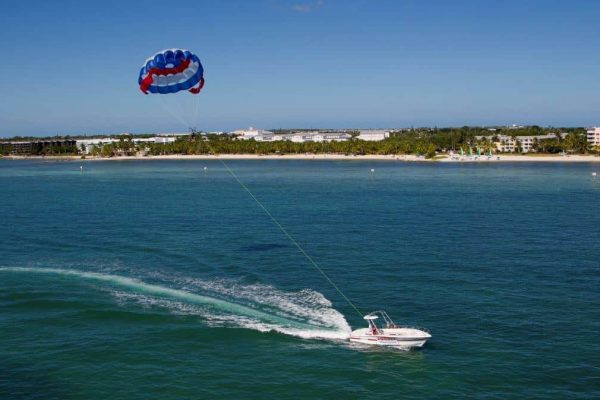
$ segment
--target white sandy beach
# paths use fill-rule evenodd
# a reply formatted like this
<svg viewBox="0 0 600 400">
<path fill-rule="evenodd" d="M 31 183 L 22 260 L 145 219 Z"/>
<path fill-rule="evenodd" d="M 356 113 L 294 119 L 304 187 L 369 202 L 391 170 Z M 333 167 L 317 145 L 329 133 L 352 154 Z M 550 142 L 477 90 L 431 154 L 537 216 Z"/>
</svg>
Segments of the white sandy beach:
<svg viewBox="0 0 600 400">
<path fill-rule="evenodd" d="M 427 159 L 422 156 L 410 155 L 359 155 L 329 154 L 295 154 L 273 155 L 239 154 L 223 154 L 221 155 L 174 155 L 140 156 L 96 157 L 87 156 L 84 160 L 79 156 L 7 156 L 3 158 L 16 160 L 21 159 L 35 159 L 85 161 L 115 161 L 138 160 L 208 160 L 212 159 L 235 160 L 263 160 L 267 159 L 290 160 L 377 160 L 419 162 L 441 162 L 460 163 L 467 162 L 472 163 L 515 162 L 600 162 L 600 156 L 594 155 L 552 155 L 540 154 L 524 155 L 506 154 L 489 156 L 466 156 L 451 158 L 446 155 L 439 155 L 434 159 Z"/>
<path fill-rule="evenodd" d="M 527 155 L 503 154 L 502 155 L 482 156 L 468 156 L 458 157 L 458 159 L 454 159 L 447 157 L 436 160 L 443 162 L 504 162 L 600 162 L 600 156 L 594 155 L 568 155 L 564 156 L 560 155 L 536 154 Z"/>
</svg>

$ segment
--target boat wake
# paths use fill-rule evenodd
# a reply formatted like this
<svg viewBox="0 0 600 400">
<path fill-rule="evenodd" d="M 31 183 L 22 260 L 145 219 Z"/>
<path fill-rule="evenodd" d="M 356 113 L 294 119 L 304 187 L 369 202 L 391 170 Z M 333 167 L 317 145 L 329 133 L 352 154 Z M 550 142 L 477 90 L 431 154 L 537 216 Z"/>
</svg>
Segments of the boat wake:
<svg viewBox="0 0 600 400">
<path fill-rule="evenodd" d="M 177 314 L 198 315 L 208 326 L 231 327 L 252 329 L 264 332 L 274 331 L 303 338 L 348 339 L 351 329 L 343 315 L 333 308 L 331 303 L 320 293 L 307 289 L 297 292 L 285 292 L 266 285 L 243 285 L 222 280 L 210 281 L 188 278 L 177 279 L 174 283 L 182 288 L 177 288 L 144 282 L 140 279 L 104 273 L 55 268 L 19 267 L 0 267 L 0 272 L 15 273 L 45 274 L 91 281 L 103 284 L 99 289 L 109 291 L 121 305 L 134 302 L 145 307 L 161 307 Z"/>
</svg>

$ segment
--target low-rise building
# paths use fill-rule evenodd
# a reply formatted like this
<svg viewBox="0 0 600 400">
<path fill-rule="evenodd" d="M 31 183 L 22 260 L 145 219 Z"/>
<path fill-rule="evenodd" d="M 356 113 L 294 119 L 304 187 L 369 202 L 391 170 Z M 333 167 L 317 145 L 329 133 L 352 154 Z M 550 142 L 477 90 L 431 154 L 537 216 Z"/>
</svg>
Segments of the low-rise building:
<svg viewBox="0 0 600 400">
<path fill-rule="evenodd" d="M 121 138 L 104 137 L 106 138 L 80 139 L 76 140 L 76 146 L 80 153 L 85 154 L 90 154 L 94 148 L 99 147 L 106 145 L 120 142 Z M 143 138 L 131 138 L 131 142 L 137 145 L 145 143 L 162 144 L 172 143 L 176 141 L 179 136 L 155 136 L 157 137 Z"/>
<path fill-rule="evenodd" d="M 366 141 L 380 141 L 385 139 L 389 137 L 390 133 L 390 131 L 386 130 L 380 130 L 371 129 L 367 130 L 362 130 L 358 131 L 361 133 L 357 136 L 358 139 Z"/>
<path fill-rule="evenodd" d="M 49 139 L 45 140 L 13 141 L 1 142 L 2 153 L 20 155 L 36 155 L 68 153 L 74 152 L 76 144 L 76 141 L 71 139 Z"/>
<path fill-rule="evenodd" d="M 495 140 L 494 143 L 498 152 L 514 152 L 519 151 L 523 153 L 527 153 L 535 150 L 534 145 L 541 140 L 554 139 L 558 136 L 554 133 L 550 133 L 546 135 L 520 136 L 516 136 L 514 137 L 506 135 L 488 136 L 476 136 L 478 140 L 485 138 L 489 140 Z M 561 136 L 565 136 L 564 132 Z"/>
<path fill-rule="evenodd" d="M 295 134 L 290 135 L 290 140 L 293 142 L 297 143 L 301 143 L 309 141 L 312 141 L 312 137 L 310 135 L 306 135 L 299 133 Z"/>
<path fill-rule="evenodd" d="M 600 146 L 600 127 L 593 127 L 588 129 L 587 130 L 587 142 L 591 144 L 589 145 L 596 146 Z"/>
<path fill-rule="evenodd" d="M 155 144 L 163 144 L 172 143 L 176 141 L 177 139 L 177 137 L 171 137 L 173 136 L 167 137 L 160 136 L 156 137 L 148 138 L 152 141 L 153 140 Z M 131 140 L 135 143 L 137 143 L 137 140 L 135 139 Z"/>
<path fill-rule="evenodd" d="M 253 139 L 260 142 L 264 142 L 279 141 L 284 140 L 285 136 L 283 135 L 276 135 L 270 132 L 266 134 L 260 134 L 253 137 L 251 138 Z"/>
<path fill-rule="evenodd" d="M 347 141 L 351 139 L 353 137 L 349 134 L 344 132 L 324 132 L 319 135 L 321 140 L 320 141 L 329 142 L 332 141 Z M 319 141 L 319 140 L 315 139 L 315 141 Z"/>
<path fill-rule="evenodd" d="M 80 153 L 86 154 L 90 154 L 95 147 L 101 147 L 107 144 L 110 144 L 119 141 L 119 139 L 112 138 L 108 137 L 105 138 L 81 139 L 76 140 L 76 146 Z"/>
<path fill-rule="evenodd" d="M 257 129 L 253 127 L 249 127 L 249 129 L 245 130 L 238 130 L 231 132 L 235 135 L 240 139 L 245 140 L 251 139 L 255 139 L 258 141 L 265 141 L 261 139 L 257 139 L 258 136 L 262 138 L 273 134 L 273 132 L 265 130 Z"/>
<path fill-rule="evenodd" d="M 345 141 L 350 139 L 352 135 L 342 132 L 322 132 L 318 131 L 296 132 L 285 134 L 277 134 L 267 131 L 262 131 L 262 133 L 254 135 L 249 138 L 260 142 L 289 141 L 297 143 L 318 142 Z"/>
</svg>

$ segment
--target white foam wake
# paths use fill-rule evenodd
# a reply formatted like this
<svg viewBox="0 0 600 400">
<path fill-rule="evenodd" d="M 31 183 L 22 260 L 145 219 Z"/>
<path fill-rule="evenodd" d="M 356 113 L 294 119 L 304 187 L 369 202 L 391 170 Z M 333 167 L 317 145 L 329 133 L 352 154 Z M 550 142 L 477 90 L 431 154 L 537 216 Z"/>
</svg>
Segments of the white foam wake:
<svg viewBox="0 0 600 400">
<path fill-rule="evenodd" d="M 264 332 L 273 331 L 305 338 L 347 339 L 351 329 L 342 314 L 332 308 L 331 303 L 319 293 L 311 290 L 303 290 L 299 292 L 284 292 L 265 285 L 244 285 L 234 284 L 228 285 L 223 281 L 206 281 L 189 278 L 184 279 L 179 283 L 185 285 L 186 290 L 172 288 L 144 282 L 138 279 L 102 273 L 55 268 L 11 267 L 0 267 L 0 272 L 51 274 L 106 283 L 111 286 L 116 286 L 121 289 L 111 291 L 120 302 L 135 301 L 146 306 L 156 306 L 163 307 L 178 313 L 198 315 L 210 326 L 232 326 L 258 330 Z M 196 293 L 191 290 L 202 290 L 225 296 L 227 300 Z"/>
</svg>

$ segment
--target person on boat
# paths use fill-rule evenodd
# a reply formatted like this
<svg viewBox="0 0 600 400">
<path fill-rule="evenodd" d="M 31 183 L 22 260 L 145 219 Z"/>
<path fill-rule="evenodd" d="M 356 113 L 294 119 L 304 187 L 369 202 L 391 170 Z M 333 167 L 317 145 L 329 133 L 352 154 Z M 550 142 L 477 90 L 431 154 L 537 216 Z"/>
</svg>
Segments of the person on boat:
<svg viewBox="0 0 600 400">
<path fill-rule="evenodd" d="M 378 329 L 374 322 L 371 321 L 370 325 L 371 327 L 371 332 L 369 332 L 373 335 L 378 335 L 379 333 Z"/>
</svg>

